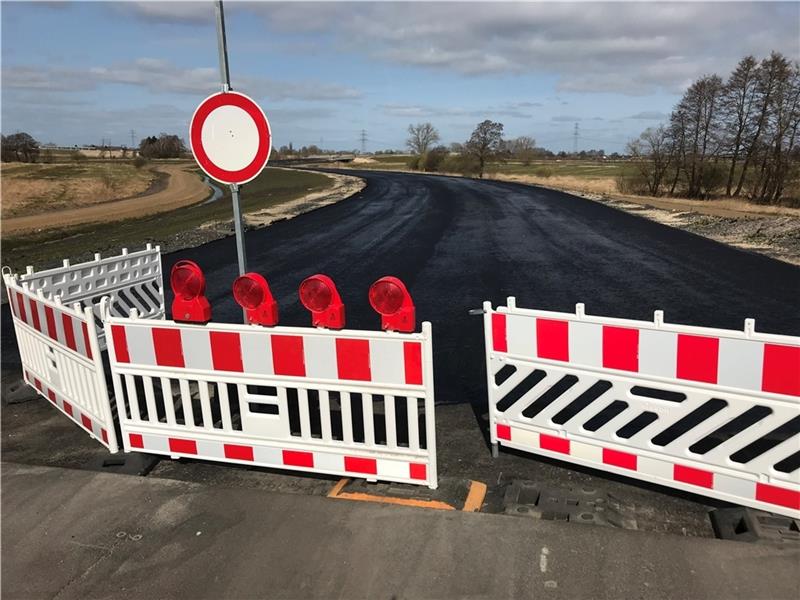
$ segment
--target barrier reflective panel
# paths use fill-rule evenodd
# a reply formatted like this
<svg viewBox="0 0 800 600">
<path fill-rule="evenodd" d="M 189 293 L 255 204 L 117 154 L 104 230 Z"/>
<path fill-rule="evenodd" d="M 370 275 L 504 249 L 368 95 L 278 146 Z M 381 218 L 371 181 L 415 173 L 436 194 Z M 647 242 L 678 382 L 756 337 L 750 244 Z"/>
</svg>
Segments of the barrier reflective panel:
<svg viewBox="0 0 800 600">
<path fill-rule="evenodd" d="M 744 332 L 667 324 L 658 310 L 652 323 L 586 315 L 581 303 L 574 314 L 520 309 L 511 296 L 504 307 L 493 309 L 490 303 L 483 304 L 492 451 L 501 445 L 798 518 L 800 514 L 800 338 L 756 333 L 752 319 L 745 322 Z"/>
<path fill-rule="evenodd" d="M 124 450 L 151 453 L 416 484 L 437 486 L 431 326 L 424 322 L 421 333 L 404 333 L 208 323 L 204 325 L 137 319 L 135 313 L 132 318 L 108 316 L 105 321 L 111 371 Z"/>
<path fill-rule="evenodd" d="M 52 300 L 46 297 L 42 288 L 35 292 L 10 273 L 3 273 L 22 365 L 24 380 L 61 412 L 114 453 L 118 450 L 113 417 L 107 391 L 100 346 L 95 327 L 92 308 L 75 303 L 73 307 L 62 304 L 59 298 Z"/>
<path fill-rule="evenodd" d="M 81 263 L 73 264 L 66 258 L 61 267 L 38 271 L 29 266 L 24 274 L 17 277 L 18 282 L 34 293 L 41 291 L 45 297 L 54 300 L 57 296 L 63 304 L 71 305 L 78 301 L 82 306 L 92 308 L 95 317 L 94 322 L 101 349 L 105 349 L 105 340 L 99 305 L 102 297 L 107 295 L 113 297 L 112 313 L 118 316 L 126 316 L 135 308 L 141 318 L 161 319 L 165 316 L 160 247 L 147 244 L 145 250 L 130 252 L 124 247 L 119 255 L 104 257 L 96 253 L 93 260 Z"/>
</svg>

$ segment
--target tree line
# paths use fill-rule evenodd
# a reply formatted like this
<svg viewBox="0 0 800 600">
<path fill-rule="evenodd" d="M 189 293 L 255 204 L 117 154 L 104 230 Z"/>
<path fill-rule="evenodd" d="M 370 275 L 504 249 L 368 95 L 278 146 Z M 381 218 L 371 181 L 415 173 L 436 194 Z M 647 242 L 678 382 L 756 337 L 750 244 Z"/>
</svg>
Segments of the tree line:
<svg viewBox="0 0 800 600">
<path fill-rule="evenodd" d="M 794 204 L 799 202 L 800 149 L 797 132 L 800 127 L 800 65 L 773 51 L 769 57 L 759 60 L 752 56 L 744 57 L 725 81 L 716 74 L 703 76 L 691 84 L 671 113 L 667 124 L 646 130 L 627 146 L 635 166 L 634 173 L 619 180 L 621 191 L 705 199 L 715 197 L 744 197 L 762 204 Z"/>
<path fill-rule="evenodd" d="M 520 161 L 527 166 L 535 159 L 548 158 L 555 156 L 551 151 L 536 146 L 535 138 L 522 136 L 509 140 L 503 138 L 504 124 L 486 119 L 478 124 L 468 140 L 463 143 L 453 143 L 448 147 L 436 144 L 441 140 L 438 130 L 429 122 L 409 125 L 406 145 L 412 154 L 408 164 L 412 169 L 430 172 L 455 172 L 483 177 L 489 162 L 513 158 Z"/>
</svg>

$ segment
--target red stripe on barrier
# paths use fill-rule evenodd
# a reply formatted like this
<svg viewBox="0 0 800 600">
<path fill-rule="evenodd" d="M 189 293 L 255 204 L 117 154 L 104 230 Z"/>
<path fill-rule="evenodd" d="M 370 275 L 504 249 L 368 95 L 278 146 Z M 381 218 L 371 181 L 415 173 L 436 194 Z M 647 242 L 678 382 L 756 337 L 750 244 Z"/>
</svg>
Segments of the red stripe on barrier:
<svg viewBox="0 0 800 600">
<path fill-rule="evenodd" d="M 622 468 L 633 470 L 637 470 L 638 459 L 636 455 L 624 452 L 604 448 L 602 452 L 602 457 L 603 463 Z"/>
<path fill-rule="evenodd" d="M 496 429 L 496 434 L 497 438 L 509 441 L 511 441 L 511 429 L 509 425 L 501 424 L 497 424 Z"/>
<path fill-rule="evenodd" d="M 71 404 L 65 400 L 63 403 L 64 410 L 68 415 L 72 417 L 73 415 L 73 408 Z"/>
<path fill-rule="evenodd" d="M 364 381 L 371 381 L 369 341 L 356 339 L 336 338 L 336 354 L 338 377 L 341 379 Z"/>
<path fill-rule="evenodd" d="M 42 386 L 40 381 L 38 378 L 34 378 L 34 385 L 38 391 L 42 392 Z"/>
<path fill-rule="evenodd" d="M 235 332 L 226 332 L 212 331 L 210 334 L 210 340 L 213 368 L 219 370 L 237 372 L 243 372 L 243 365 L 240 338 L 239 333 Z"/>
<path fill-rule="evenodd" d="M 569 334 L 569 321 L 536 318 L 536 330 L 537 354 L 539 358 L 563 361 L 569 361 Z"/>
<path fill-rule="evenodd" d="M 714 475 L 712 472 L 676 464 L 673 470 L 673 477 L 675 481 L 686 483 L 697 486 L 706 488 L 713 489 Z"/>
<path fill-rule="evenodd" d="M 154 346 L 156 362 L 158 366 L 169 366 L 181 368 L 185 367 L 180 331 L 179 329 L 163 328 L 152 328 L 152 338 Z"/>
<path fill-rule="evenodd" d="M 570 455 L 570 440 L 563 438 L 539 433 L 540 445 L 542 449 L 565 454 Z"/>
<path fill-rule="evenodd" d="M 118 325 L 112 325 L 111 330 L 115 356 L 116 356 L 116 361 L 122 363 L 130 363 L 130 358 L 125 327 L 124 326 Z"/>
<path fill-rule="evenodd" d="M 19 317 L 23 322 L 28 323 L 27 318 L 27 314 L 24 302 L 25 296 L 18 292 L 14 292 L 16 293 L 17 303 L 19 310 Z"/>
<path fill-rule="evenodd" d="M 40 317 L 38 309 L 38 304 L 33 298 L 29 298 L 29 304 L 32 320 L 33 327 L 37 330 L 41 332 L 41 328 Z"/>
<path fill-rule="evenodd" d="M 140 434 L 131 433 L 129 436 L 129 445 L 133 448 L 144 449 L 143 436 Z"/>
<path fill-rule="evenodd" d="M 81 414 L 81 421 L 84 427 L 89 430 L 92 431 L 92 422 L 90 418 L 85 415 Z"/>
<path fill-rule="evenodd" d="M 312 468 L 314 467 L 314 463 L 313 452 L 282 450 L 283 465 Z"/>
<path fill-rule="evenodd" d="M 52 307 L 45 305 L 45 312 L 47 328 L 47 333 L 51 339 L 58 340 L 54 311 Z"/>
<path fill-rule="evenodd" d="M 86 355 L 89 359 L 93 359 L 93 355 L 88 331 L 87 322 L 81 321 L 82 332 L 83 336 L 84 344 Z"/>
<path fill-rule="evenodd" d="M 224 444 L 224 454 L 226 458 L 237 460 L 254 461 L 254 450 L 252 446 L 239 445 L 233 444 Z"/>
<path fill-rule="evenodd" d="M 346 471 L 365 474 L 377 474 L 377 459 L 345 456 L 344 459 L 344 467 Z"/>
<path fill-rule="evenodd" d="M 635 329 L 609 326 L 603 326 L 602 348 L 603 358 L 603 367 L 634 372 L 638 372 L 639 336 L 639 330 Z"/>
<path fill-rule="evenodd" d="M 717 384 L 718 373 L 719 339 L 685 334 L 678 334 L 677 349 L 677 363 L 676 376 L 681 379 Z"/>
<path fill-rule="evenodd" d="M 71 316 L 66 313 L 62 313 L 62 325 L 64 330 L 67 346 L 72 350 L 77 352 L 77 347 L 75 339 L 74 330 L 73 320 Z"/>
<path fill-rule="evenodd" d="M 796 510 L 800 510 L 800 491 L 791 490 L 767 484 L 760 483 L 756 483 L 756 500 L 785 507 Z"/>
<path fill-rule="evenodd" d="M 197 454 L 197 446 L 196 441 L 178 438 L 170 438 L 168 440 L 169 448 L 170 452 L 186 454 Z"/>
<path fill-rule="evenodd" d="M 771 344 L 765 344 L 762 375 L 762 390 L 768 392 L 800 396 L 800 347 Z"/>
<path fill-rule="evenodd" d="M 107 430 L 105 429 L 101 429 L 101 437 L 104 443 L 108 444 L 108 437 Z"/>
<path fill-rule="evenodd" d="M 494 351 L 499 352 L 508 352 L 507 339 L 506 315 L 501 313 L 492 313 L 492 346 Z"/>
<path fill-rule="evenodd" d="M 417 463 L 409 463 L 409 475 L 411 479 L 422 480 L 427 480 L 427 467 L 425 464 Z"/>
<path fill-rule="evenodd" d="M 275 375 L 296 376 L 306 376 L 304 360 L 303 338 L 300 336 L 271 335 L 271 345 L 273 361 L 273 367 Z"/>
<path fill-rule="evenodd" d="M 404 342 L 403 346 L 404 356 L 405 383 L 411 385 L 422 385 L 423 381 L 422 368 L 422 353 L 421 344 L 417 342 Z"/>
<path fill-rule="evenodd" d="M 49 400 L 54 404 L 57 404 L 57 400 L 56 395 L 54 391 L 50 389 L 48 389 L 47 395 Z"/>
</svg>

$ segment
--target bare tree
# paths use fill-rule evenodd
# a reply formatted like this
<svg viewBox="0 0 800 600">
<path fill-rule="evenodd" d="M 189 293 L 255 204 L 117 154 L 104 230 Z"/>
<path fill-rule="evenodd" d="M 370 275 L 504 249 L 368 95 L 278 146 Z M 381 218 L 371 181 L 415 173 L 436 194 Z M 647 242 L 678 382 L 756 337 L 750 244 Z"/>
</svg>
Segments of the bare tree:
<svg viewBox="0 0 800 600">
<path fill-rule="evenodd" d="M 512 155 L 519 160 L 526 166 L 530 165 L 535 155 L 535 142 L 534 138 L 527 136 L 521 136 L 511 141 L 511 147 Z"/>
<path fill-rule="evenodd" d="M 753 56 L 746 56 L 739 63 L 726 84 L 721 103 L 721 108 L 724 121 L 724 134 L 726 138 L 726 150 L 731 155 L 726 187 L 726 195 L 731 196 L 735 173 L 738 162 L 744 149 L 746 140 L 751 136 L 754 125 L 754 116 L 753 111 L 757 98 L 757 87 L 759 75 L 759 63 Z"/>
<path fill-rule="evenodd" d="M 36 162 L 40 151 L 39 146 L 39 142 L 33 138 L 30 134 L 24 132 L 20 132 L 6 136 L 2 136 L 2 160 L 7 161 Z"/>
<path fill-rule="evenodd" d="M 633 159 L 639 174 L 646 183 L 648 193 L 653 196 L 658 196 L 665 176 L 673 159 L 673 151 L 670 133 L 663 125 L 656 128 L 649 128 L 642 133 L 638 139 L 634 140 L 628 144 L 627 150 Z"/>
<path fill-rule="evenodd" d="M 431 146 L 440 140 L 439 134 L 435 127 L 430 122 L 408 125 L 408 132 L 409 136 L 406 142 L 407 147 L 411 150 L 412 153 L 421 156 L 425 154 Z"/>
<path fill-rule="evenodd" d="M 485 120 L 478 125 L 465 145 L 465 151 L 476 158 L 478 162 L 478 172 L 480 179 L 483 176 L 486 163 L 497 155 L 503 146 L 503 141 L 502 136 L 504 127 L 502 123 Z"/>
</svg>

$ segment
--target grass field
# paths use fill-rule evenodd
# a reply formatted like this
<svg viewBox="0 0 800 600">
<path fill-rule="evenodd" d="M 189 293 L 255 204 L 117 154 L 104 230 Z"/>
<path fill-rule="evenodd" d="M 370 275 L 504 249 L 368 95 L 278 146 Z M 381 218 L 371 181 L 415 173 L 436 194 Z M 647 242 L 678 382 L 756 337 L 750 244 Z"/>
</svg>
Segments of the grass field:
<svg viewBox="0 0 800 600">
<path fill-rule="evenodd" d="M 34 164 L 4 163 L 2 169 L 2 218 L 45 213 L 49 211 L 81 207 L 133 196 L 146 192 L 160 176 L 148 167 L 137 168 L 129 161 L 87 161 L 82 163 Z"/>
<path fill-rule="evenodd" d="M 68 257 L 74 260 L 90 258 L 94 252 L 118 252 L 121 247 L 139 248 L 147 242 L 159 244 L 182 232 L 190 232 L 209 222 L 228 222 L 232 220 L 230 193 L 227 188 L 224 197 L 212 203 L 196 205 L 147 217 L 125 220 L 103 225 L 87 225 L 66 229 L 56 229 L 13 237 L 2 237 L 3 264 L 19 270 L 30 263 L 39 267 L 55 264 Z M 315 173 L 267 168 L 258 178 L 242 187 L 241 196 L 243 212 L 250 212 L 277 205 L 329 187 L 330 181 L 326 176 Z"/>
</svg>

